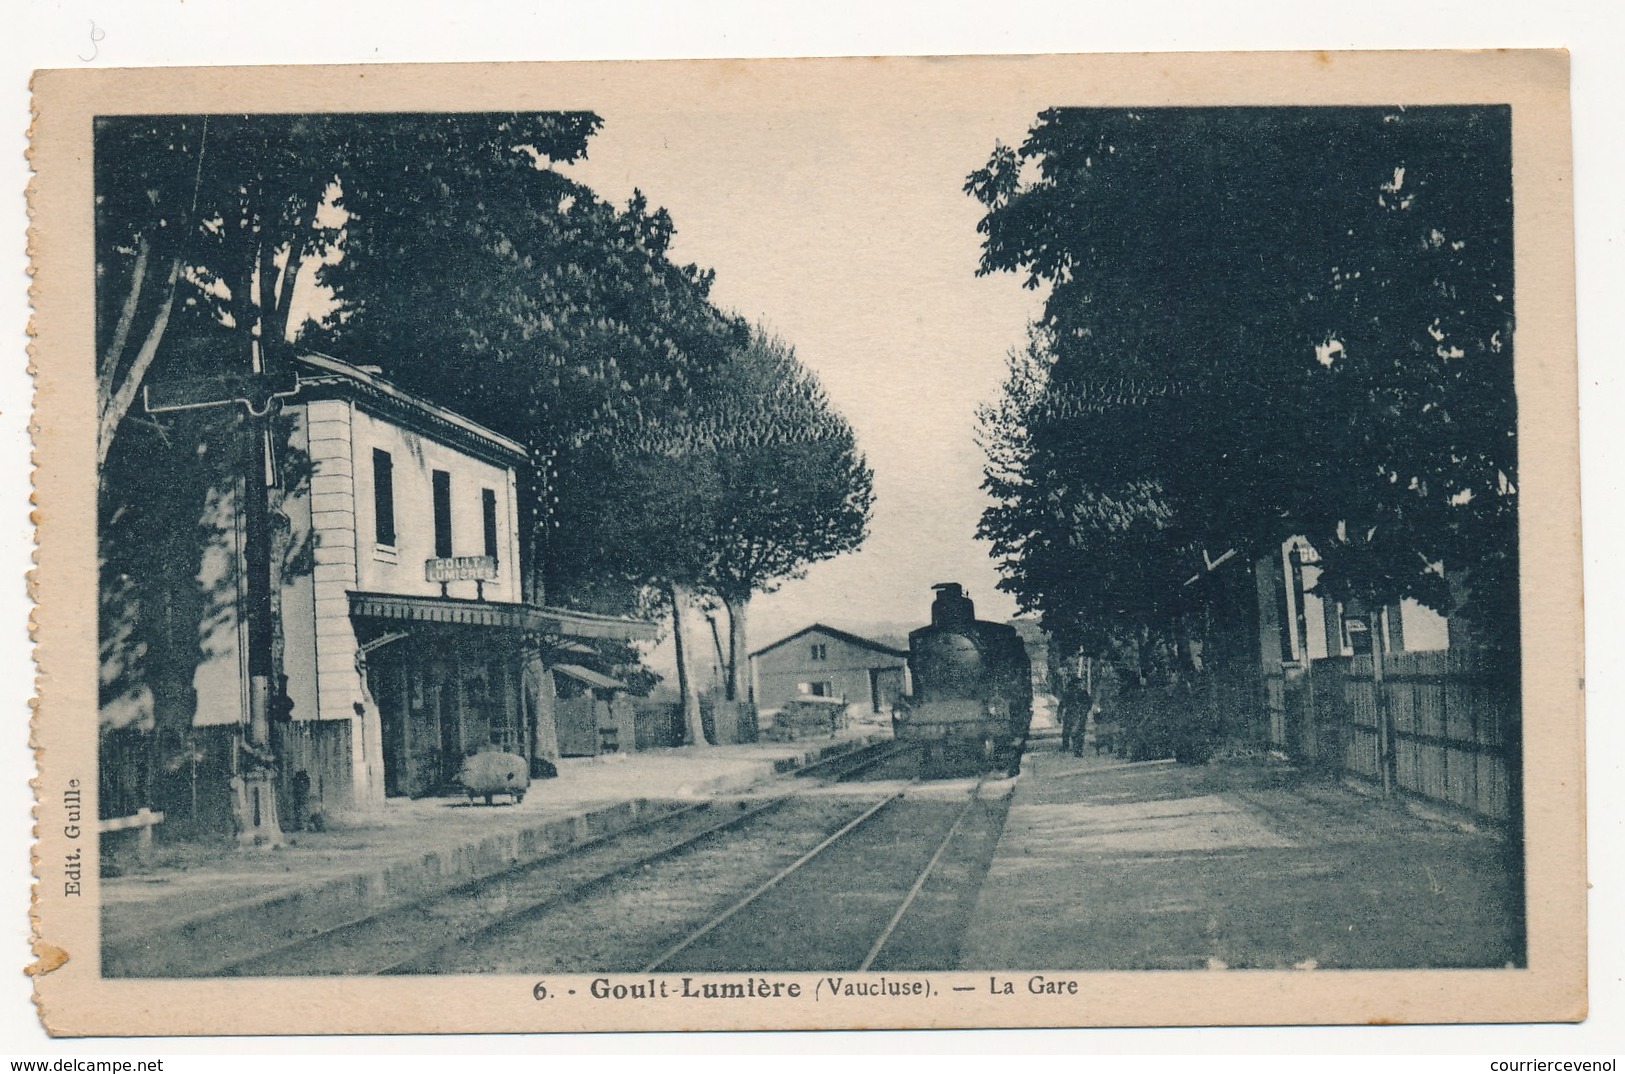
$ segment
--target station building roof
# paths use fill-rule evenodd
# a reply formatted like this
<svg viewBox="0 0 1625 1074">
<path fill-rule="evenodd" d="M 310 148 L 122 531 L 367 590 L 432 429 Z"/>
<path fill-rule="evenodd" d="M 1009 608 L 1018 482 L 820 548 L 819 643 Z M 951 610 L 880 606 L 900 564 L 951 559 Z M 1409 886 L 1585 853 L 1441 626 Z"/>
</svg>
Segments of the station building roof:
<svg viewBox="0 0 1625 1074">
<path fill-rule="evenodd" d="M 294 356 L 299 380 L 299 393 L 290 401 L 296 403 L 311 398 L 340 396 L 351 399 L 368 410 L 416 431 L 501 465 L 515 465 L 528 459 L 526 446 L 467 417 L 397 387 L 371 368 L 357 366 L 318 352 L 302 351 Z"/>
</svg>

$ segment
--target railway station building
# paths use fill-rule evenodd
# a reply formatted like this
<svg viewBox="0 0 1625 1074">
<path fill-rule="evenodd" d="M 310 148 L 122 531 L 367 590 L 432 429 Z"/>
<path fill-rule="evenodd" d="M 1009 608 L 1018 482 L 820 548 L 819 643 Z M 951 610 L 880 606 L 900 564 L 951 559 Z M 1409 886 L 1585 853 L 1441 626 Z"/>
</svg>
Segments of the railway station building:
<svg viewBox="0 0 1625 1074">
<path fill-rule="evenodd" d="M 762 710 L 773 711 L 799 696 L 839 698 L 850 704 L 861 704 L 874 714 L 889 710 L 907 691 L 907 651 L 816 622 L 750 654 L 757 704 Z"/>
<path fill-rule="evenodd" d="M 536 761 L 558 757 L 554 668 L 579 663 L 584 642 L 596 638 L 645 639 L 655 634 L 651 624 L 526 603 L 520 573 L 517 471 L 527 458 L 522 445 L 468 418 L 398 389 L 372 370 L 313 353 L 298 356 L 299 389 L 283 406 L 287 467 L 308 465 L 308 480 L 291 479 L 274 502 L 273 592 L 282 700 L 270 737 L 283 824 L 310 807 L 332 813 L 400 797 L 453 792 L 461 762 L 471 754 L 494 748 Z M 218 608 L 198 629 L 203 657 L 192 677 L 197 709 L 186 741 L 158 742 L 140 711 L 103 712 L 102 760 L 105 813 L 171 807 L 187 793 L 174 785 L 172 754 L 190 756 L 191 809 L 229 826 L 228 786 L 242 770 L 249 714 L 243 511 L 239 486 L 213 497 L 203 524 L 210 533 L 200 582 L 218 594 Z M 113 703 L 139 709 L 143 697 L 129 694 Z"/>
</svg>

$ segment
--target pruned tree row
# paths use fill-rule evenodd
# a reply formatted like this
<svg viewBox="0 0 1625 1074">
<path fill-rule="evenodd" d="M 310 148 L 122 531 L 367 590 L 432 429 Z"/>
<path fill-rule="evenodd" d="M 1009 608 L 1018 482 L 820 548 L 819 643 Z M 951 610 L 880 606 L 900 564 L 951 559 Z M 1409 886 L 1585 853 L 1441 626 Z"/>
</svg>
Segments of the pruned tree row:
<svg viewBox="0 0 1625 1074">
<path fill-rule="evenodd" d="M 1244 566 L 1301 534 L 1320 552 L 1320 593 L 1380 607 L 1409 598 L 1445 614 L 1489 645 L 1515 646 L 1517 632 L 1517 450 L 1513 355 L 1510 117 L 1505 108 L 1055 109 L 1040 114 L 1019 150 L 999 145 L 964 188 L 984 206 L 982 272 L 1016 272 L 1048 296 L 1026 347 L 1012 354 L 1003 394 L 982 413 L 991 504 L 981 523 L 1005 569 L 1004 587 L 1079 650 L 1167 655 L 1217 632 L 1210 587 L 1185 584 L 1229 550 Z"/>
</svg>

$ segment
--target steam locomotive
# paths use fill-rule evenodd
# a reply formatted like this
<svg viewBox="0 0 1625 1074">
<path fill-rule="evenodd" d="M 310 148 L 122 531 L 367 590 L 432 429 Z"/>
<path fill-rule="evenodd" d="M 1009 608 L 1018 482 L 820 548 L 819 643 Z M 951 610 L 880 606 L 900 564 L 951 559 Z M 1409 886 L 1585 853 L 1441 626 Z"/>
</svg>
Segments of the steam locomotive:
<svg viewBox="0 0 1625 1074">
<path fill-rule="evenodd" d="M 976 619 L 973 603 L 958 583 L 936 584 L 930 625 L 910 632 L 908 661 L 913 693 L 903 699 L 892 719 L 895 738 L 920 743 L 926 772 L 940 772 L 951 763 L 972 760 L 984 769 L 1003 769 L 1013 776 L 1018 772 L 1032 717 L 1031 664 L 1023 643 L 1014 627 Z"/>
</svg>

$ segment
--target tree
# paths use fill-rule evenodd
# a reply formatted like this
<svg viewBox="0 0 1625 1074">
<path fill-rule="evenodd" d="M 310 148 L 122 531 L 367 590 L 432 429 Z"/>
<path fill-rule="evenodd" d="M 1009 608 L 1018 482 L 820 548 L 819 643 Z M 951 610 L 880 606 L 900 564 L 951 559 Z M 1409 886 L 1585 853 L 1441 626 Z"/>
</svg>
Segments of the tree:
<svg viewBox="0 0 1625 1074">
<path fill-rule="evenodd" d="M 694 391 L 680 416 L 646 419 L 609 432 L 590 445 L 593 463 L 576 466 L 560 486 L 567 512 L 584 518 L 594 506 L 592 523 L 571 528 L 561 539 L 561 553 L 586 574 L 660 592 L 673 616 L 680 687 L 692 727 L 697 727 L 698 708 L 689 661 L 694 646 L 683 630 L 681 610 L 708 596 L 722 603 L 729 613 L 728 698 L 741 696 L 749 601 L 814 563 L 856 548 L 864 537 L 872 496 L 872 475 L 856 446 L 850 426 L 831 407 L 817 379 L 799 363 L 790 347 L 758 330 Z"/>
<path fill-rule="evenodd" d="M 1181 524 L 1157 476 L 1123 470 L 1110 440 L 1088 436 L 1115 419 L 1123 425 L 1166 420 L 1158 397 L 1129 382 L 1090 393 L 1057 388 L 1050 376 L 1054 360 L 1047 332 L 1035 328 L 1026 348 L 1009 355 L 1009 373 L 998 401 L 980 411 L 980 439 L 989 460 L 983 486 L 994 501 L 984 512 L 978 535 L 991 541 L 1004 576 L 1000 586 L 1015 595 L 1023 611 L 1040 613 L 1041 623 L 1063 650 L 1100 656 L 1130 654 L 1142 675 L 1160 651 L 1151 638 L 1172 638 L 1189 598 L 1182 584 L 1202 554 L 1198 538 Z"/>
<path fill-rule="evenodd" d="M 784 580 L 802 576 L 809 565 L 856 549 L 864 539 L 873 499 L 872 474 L 846 420 L 832 408 L 818 380 L 796 358 L 792 347 L 758 329 L 747 346 L 736 351 L 718 389 L 699 414 L 699 445 L 716 456 L 716 494 L 710 552 L 700 585 L 722 603 L 729 617 L 725 696 L 733 701 L 748 693 L 748 607 L 753 594 L 774 592 Z"/>
<path fill-rule="evenodd" d="M 1060 623 L 1100 622 L 1162 630 L 1200 610 L 1176 581 L 1225 551 L 1262 552 L 1295 533 L 1365 548 L 1373 535 L 1381 555 L 1330 553 L 1327 585 L 1359 585 L 1386 601 L 1410 596 L 1448 611 L 1439 562 L 1505 582 L 1513 503 L 1507 127 L 1502 109 L 1282 109 L 1052 110 L 1042 113 L 1019 151 L 999 146 L 965 186 L 985 207 L 982 271 L 1023 271 L 1030 287 L 1048 286 L 1038 351 L 1023 362 L 985 423 L 994 505 L 983 518 L 1019 599 Z"/>
<path fill-rule="evenodd" d="M 220 337 L 220 352 L 204 373 L 243 373 L 285 345 L 296 280 L 306 259 L 327 254 L 335 236 L 316 216 L 337 173 L 344 151 L 342 132 L 326 117 L 204 117 L 105 117 L 97 121 L 96 148 L 98 315 L 98 462 L 105 463 L 119 429 L 158 358 L 178 302 L 205 312 L 234 335 Z"/>
<path fill-rule="evenodd" d="M 556 169 L 579 154 L 598 119 L 578 116 L 567 129 L 582 141 L 522 145 L 512 152 L 479 159 L 478 166 L 431 169 L 418 182 L 348 186 L 340 202 L 351 215 L 345 227 L 344 258 L 322 275 L 346 303 L 324 328 L 325 344 L 343 357 L 381 365 L 396 383 L 477 418 L 527 445 L 532 463 L 522 482 L 522 550 L 528 599 L 580 604 L 627 603 L 631 593 L 611 594 L 552 547 L 554 536 L 594 522 L 596 502 L 562 500 L 559 491 L 569 472 L 595 465 L 588 445 L 626 422 L 663 420 L 743 334 L 743 325 L 722 316 L 707 301 L 711 273 L 671 263 L 666 253 L 675 229 L 667 212 L 651 208 L 640 192 L 620 211 Z"/>
<path fill-rule="evenodd" d="M 623 609 L 671 616 L 680 696 L 688 741 L 704 746 L 697 686 L 692 671 L 693 641 L 686 629 L 685 612 L 691 609 L 704 566 L 717 484 L 712 458 L 687 453 L 682 444 L 669 442 L 662 427 L 628 427 L 615 435 L 594 440 L 575 454 L 575 464 L 559 472 L 557 489 L 562 515 L 583 519 L 583 524 L 562 528 L 557 535 L 556 555 L 570 563 L 577 578 L 594 580 L 590 586 L 576 588 L 575 596 L 603 608 L 620 599 Z"/>
<path fill-rule="evenodd" d="M 1406 597 L 1455 616 L 1488 644 L 1508 650 L 1517 645 L 1518 606 L 1516 401 L 1513 389 L 1512 233 L 1509 117 L 1504 109 L 1451 110 L 1446 124 L 1427 110 L 1389 116 L 1387 127 L 1408 133 L 1402 148 L 1362 175 L 1363 197 L 1337 264 L 1327 275 L 1325 340 L 1309 376 L 1307 417 L 1325 432 L 1306 464 L 1313 467 L 1320 496 L 1303 513 L 1303 528 L 1322 554 L 1322 587 L 1330 595 L 1386 606 Z M 1466 585 L 1447 586 L 1446 570 Z"/>
</svg>

